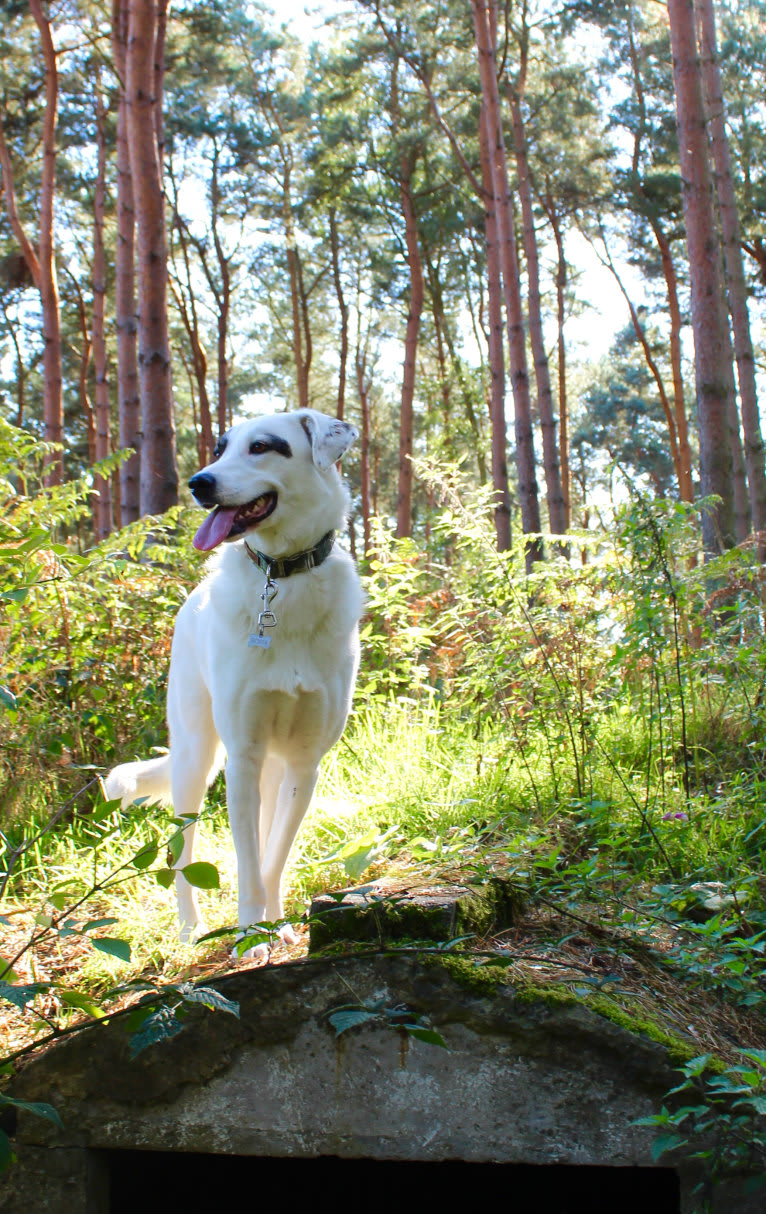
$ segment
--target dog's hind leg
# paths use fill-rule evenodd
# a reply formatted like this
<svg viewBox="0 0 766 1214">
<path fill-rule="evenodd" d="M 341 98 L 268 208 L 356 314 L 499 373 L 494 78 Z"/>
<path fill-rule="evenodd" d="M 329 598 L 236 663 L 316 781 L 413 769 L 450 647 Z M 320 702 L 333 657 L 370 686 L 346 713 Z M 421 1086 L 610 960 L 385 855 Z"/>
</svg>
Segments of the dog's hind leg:
<svg viewBox="0 0 766 1214">
<path fill-rule="evenodd" d="M 206 789 L 222 766 L 223 753 L 213 722 L 207 692 L 200 686 L 192 707 L 178 709 L 177 699 L 173 709 L 169 708 L 169 720 L 171 731 L 171 795 L 175 817 L 189 824 L 183 827 L 183 847 L 176 865 L 176 890 L 181 941 L 188 942 L 205 934 L 206 928 L 200 914 L 196 889 L 186 880 L 181 870 L 192 862 L 194 839 L 198 816 L 203 806 Z"/>
</svg>

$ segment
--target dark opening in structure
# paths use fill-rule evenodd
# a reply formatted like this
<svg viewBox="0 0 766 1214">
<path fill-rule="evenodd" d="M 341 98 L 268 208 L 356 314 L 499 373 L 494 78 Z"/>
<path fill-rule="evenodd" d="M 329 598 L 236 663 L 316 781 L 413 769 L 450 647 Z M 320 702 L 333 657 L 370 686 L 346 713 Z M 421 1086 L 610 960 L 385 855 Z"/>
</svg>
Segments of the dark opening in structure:
<svg viewBox="0 0 766 1214">
<path fill-rule="evenodd" d="M 580 1214 L 584 1208 L 596 1213 L 643 1208 L 653 1214 L 680 1214 L 680 1185 L 673 1169 L 657 1168 L 479 1163 L 452 1160 L 439 1162 L 392 1161 L 324 1156 L 313 1158 L 240 1156 L 138 1151 L 103 1152 L 100 1162 L 108 1177 L 108 1214 L 152 1214 L 153 1210 L 257 1209 L 261 1200 L 278 1196 L 284 1209 L 298 1203 L 314 1210 L 344 1205 L 344 1193 L 353 1206 L 371 1202 L 376 1209 L 412 1208 L 417 1204 L 447 1211 L 473 1198 L 485 1208 L 513 1210 L 513 1214 Z M 248 1194 L 245 1208 L 236 1194 Z"/>
</svg>

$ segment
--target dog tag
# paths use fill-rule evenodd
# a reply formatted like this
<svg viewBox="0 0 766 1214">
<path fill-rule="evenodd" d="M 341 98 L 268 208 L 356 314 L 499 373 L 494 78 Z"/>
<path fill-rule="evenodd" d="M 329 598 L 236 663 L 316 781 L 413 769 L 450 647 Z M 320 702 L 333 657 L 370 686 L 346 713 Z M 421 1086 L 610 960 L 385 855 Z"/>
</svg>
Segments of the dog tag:
<svg viewBox="0 0 766 1214">
<path fill-rule="evenodd" d="M 271 638 L 264 635 L 258 635 L 253 633 L 248 636 L 248 647 L 259 647 L 265 649 L 269 649 L 271 642 Z"/>
</svg>

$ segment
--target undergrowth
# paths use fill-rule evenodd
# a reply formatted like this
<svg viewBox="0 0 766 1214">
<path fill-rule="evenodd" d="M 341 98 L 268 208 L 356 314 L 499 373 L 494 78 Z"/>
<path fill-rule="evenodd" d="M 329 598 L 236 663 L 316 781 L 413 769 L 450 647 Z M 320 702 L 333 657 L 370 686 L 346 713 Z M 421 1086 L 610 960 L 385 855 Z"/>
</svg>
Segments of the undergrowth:
<svg viewBox="0 0 766 1214">
<path fill-rule="evenodd" d="M 548 539 L 549 558 L 526 573 L 523 549 L 500 555 L 493 548 L 486 501 L 466 489 L 457 470 L 431 465 L 418 468 L 439 508 L 431 523 L 428 552 L 377 529 L 365 576 L 369 608 L 362 627 L 364 656 L 354 711 L 343 739 L 325 762 L 315 802 L 301 832 L 288 873 L 290 918 L 299 921 L 314 894 L 385 870 L 482 881 L 498 872 L 519 886 L 529 905 L 550 905 L 577 925 L 611 935 L 611 948 L 647 948 L 666 972 L 751 1015 L 762 1015 L 766 998 L 764 872 L 766 773 L 762 577 L 755 550 L 739 548 L 706 565 L 697 564 L 697 513 L 687 506 L 635 497 L 614 518 L 608 533 L 572 535 L 565 555 Z M 175 1031 L 202 988 L 187 981 L 222 964 L 218 936 L 192 949 L 176 943 L 171 886 L 182 826 L 169 811 L 139 804 L 126 811 L 102 800 L 97 777 L 114 763 L 164 745 L 164 689 L 173 616 L 202 569 L 189 541 L 193 512 L 179 512 L 126 529 L 95 549 L 81 550 L 72 536 L 88 510 L 89 483 L 44 490 L 39 485 L 41 450 L 30 438 L 0 429 L 5 509 L 0 528 L 0 736 L 2 740 L 0 909 L 5 970 L 0 976 L 0 997 L 16 1019 L 6 1066 L 31 1046 L 138 999 L 131 1026 L 144 1044 Z M 706 1062 L 682 1081 L 698 1085 L 696 1112 L 682 1115 L 683 1083 L 657 1115 L 661 1150 L 706 1152 L 711 1125 L 719 1131 L 709 1174 L 762 1167 L 759 1155 L 742 1151 L 742 1133 L 761 1144 L 763 1060 L 752 1048 L 727 1089 Z M 206 920 L 215 932 L 234 923 L 234 865 L 219 780 L 208 797 L 192 879 L 201 889 Z"/>
</svg>

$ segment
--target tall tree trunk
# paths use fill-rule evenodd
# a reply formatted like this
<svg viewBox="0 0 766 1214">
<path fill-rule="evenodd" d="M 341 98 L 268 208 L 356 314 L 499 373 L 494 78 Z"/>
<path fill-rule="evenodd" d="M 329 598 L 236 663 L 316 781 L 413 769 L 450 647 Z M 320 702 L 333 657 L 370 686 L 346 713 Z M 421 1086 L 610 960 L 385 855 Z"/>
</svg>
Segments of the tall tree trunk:
<svg viewBox="0 0 766 1214">
<path fill-rule="evenodd" d="M 441 283 L 441 268 L 439 262 L 434 263 L 427 241 L 423 240 L 423 257 L 425 264 L 426 278 L 431 306 L 431 313 L 436 341 L 437 362 L 439 369 L 439 389 L 441 400 L 442 426 L 442 441 L 444 449 L 448 454 L 451 450 L 452 442 L 450 375 L 446 354 L 448 344 L 446 331 L 447 327 Z"/>
<path fill-rule="evenodd" d="M 712 0 L 695 0 L 699 23 L 704 87 L 708 108 L 709 133 L 714 165 L 714 175 L 720 215 L 726 277 L 731 317 L 741 405 L 744 450 L 753 528 L 758 532 L 766 531 L 766 474 L 764 466 L 764 444 L 761 429 L 756 386 L 755 365 L 748 313 L 747 290 L 743 266 L 740 228 L 732 172 L 730 151 L 725 126 L 724 101 L 718 59 L 715 18 Z"/>
<path fill-rule="evenodd" d="M 198 453 L 200 458 L 200 466 L 204 466 L 212 460 L 216 442 L 213 432 L 211 407 L 207 386 L 208 364 L 206 352 L 201 338 L 189 246 L 190 234 L 178 208 L 177 191 L 173 180 L 174 197 L 173 202 L 174 221 L 171 230 L 177 232 L 184 272 L 185 282 L 181 282 L 179 277 L 172 287 L 173 293 L 189 342 L 191 353 L 193 374 L 199 395 Z M 219 433 L 224 433 L 227 428 L 224 424 Z"/>
<path fill-rule="evenodd" d="M 157 71 L 155 60 L 160 15 L 155 0 L 128 0 L 127 87 L 128 115 L 128 138 L 137 223 L 138 303 L 138 362 L 143 416 L 140 493 L 142 514 L 160 514 L 178 502 L 178 490 L 167 308 L 167 245 L 162 182 L 157 133 L 160 124 L 156 112 Z"/>
<path fill-rule="evenodd" d="M 547 191 L 544 207 L 553 232 L 557 251 L 556 295 L 557 299 L 557 359 L 559 426 L 559 445 L 561 465 L 561 484 L 563 497 L 565 530 L 569 530 L 572 524 L 570 456 L 569 449 L 569 420 L 567 388 L 566 344 L 565 339 L 566 293 L 568 271 L 560 220 L 553 198 Z"/>
<path fill-rule="evenodd" d="M 696 42 L 693 0 L 668 0 L 685 225 L 690 269 L 692 324 L 694 335 L 700 442 L 701 489 L 704 497 L 716 495 L 722 500 L 703 515 L 703 546 L 708 557 L 733 544 L 735 538 L 731 448 L 729 441 L 729 393 L 727 385 L 727 331 L 720 250 L 713 206 L 700 66 Z"/>
<path fill-rule="evenodd" d="M 345 395 L 349 342 L 348 328 L 349 324 L 349 309 L 344 296 L 340 265 L 339 241 L 336 208 L 332 205 L 329 210 L 329 218 L 333 279 L 341 317 L 338 387 L 336 414 L 339 419 L 343 419 L 345 411 Z"/>
<path fill-rule="evenodd" d="M 309 408 L 309 387 L 308 370 L 303 350 L 303 334 L 304 330 L 301 301 L 299 256 L 296 244 L 292 213 L 291 192 L 292 153 L 288 147 L 283 147 L 283 219 L 285 235 L 288 272 L 290 289 L 293 339 L 293 354 L 295 365 L 299 408 Z"/>
<path fill-rule="evenodd" d="M 566 531 L 566 517 L 549 368 L 543 333 L 538 246 L 535 228 L 526 136 L 522 107 L 526 84 L 528 47 L 527 2 L 522 5 L 523 16 L 518 75 L 515 85 L 509 91 L 519 199 L 521 204 L 523 239 L 527 266 L 529 331 L 537 391 L 538 412 L 540 420 L 550 531 L 557 535 Z"/>
<path fill-rule="evenodd" d="M 43 123 L 43 163 L 41 176 L 39 246 L 40 290 L 43 317 L 44 349 L 44 391 L 43 402 L 44 436 L 47 442 L 63 444 L 62 350 L 58 288 L 55 262 L 54 229 L 58 84 L 57 60 L 50 24 L 43 10 L 42 0 L 30 0 L 30 9 L 39 30 L 45 67 L 45 109 Z M 63 479 L 63 457 L 60 451 L 47 454 L 45 458 L 48 469 L 46 480 L 48 484 L 60 484 Z"/>
<path fill-rule="evenodd" d="M 92 356 L 92 343 L 85 302 L 79 282 L 70 271 L 69 275 L 77 301 L 77 311 L 82 345 L 80 351 L 78 382 L 78 395 L 80 410 L 85 422 L 88 462 L 91 466 L 97 461 L 97 434 L 96 415 L 88 390 L 89 375 Z M 97 514 L 98 510 L 97 501 L 92 506 L 94 532 L 96 532 L 98 521 Z"/>
<path fill-rule="evenodd" d="M 482 96 L 486 103 L 485 116 L 492 155 L 492 179 L 500 243 L 502 272 L 515 416 L 516 455 L 523 534 L 536 537 L 527 542 L 526 552 L 527 566 L 542 558 L 542 546 L 539 539 L 540 519 L 533 439 L 533 432 L 518 265 L 514 232 L 512 200 L 509 187 L 496 70 L 496 39 L 497 11 L 496 0 L 471 0 L 478 51 Z"/>
<path fill-rule="evenodd" d="M 357 387 L 360 406 L 361 423 L 360 444 L 360 491 L 363 533 L 363 549 L 365 557 L 369 555 L 371 540 L 371 512 L 370 443 L 370 385 L 367 378 L 367 343 L 363 348 L 360 332 L 357 337 L 355 363 Z"/>
<path fill-rule="evenodd" d="M 498 551 L 507 551 L 511 545 L 511 512 L 508 474 L 505 405 L 505 379 L 502 298 L 502 277 L 495 194 L 493 185 L 492 156 L 486 113 L 486 102 L 482 100 L 479 121 L 479 139 L 485 213 L 484 217 L 487 263 L 488 313 L 488 351 L 490 378 L 489 410 L 491 433 L 491 464 L 494 495 L 494 519 Z"/>
<path fill-rule="evenodd" d="M 229 372 L 228 349 L 228 332 L 231 301 L 231 279 L 229 259 L 226 255 L 219 231 L 220 207 L 220 191 L 218 173 L 218 148 L 216 144 L 215 150 L 211 188 L 211 225 L 220 277 L 220 289 L 215 289 L 208 273 L 208 279 L 215 295 L 218 309 L 217 324 L 217 380 L 218 384 L 217 417 L 219 434 L 224 434 L 228 427 L 228 390 Z"/>
<path fill-rule="evenodd" d="M 669 345 L 673 384 L 673 420 L 668 419 L 668 427 L 681 500 L 691 503 L 694 499 L 692 459 L 689 441 L 681 353 L 681 313 L 678 299 L 677 282 L 670 244 L 665 234 L 654 206 L 647 198 L 641 177 L 642 144 L 646 133 L 646 108 L 639 52 L 634 33 L 632 7 L 628 7 L 628 28 L 630 56 L 638 114 L 638 121 L 635 133 L 632 160 L 633 188 L 646 214 L 657 244 L 667 291 L 670 326 Z M 674 427 L 677 443 L 674 449 L 673 435 Z M 662 393 L 664 409 L 667 400 Z"/>
<path fill-rule="evenodd" d="M 112 40 L 113 56 L 118 79 L 118 100 L 116 142 L 117 189 L 116 194 L 115 318 L 117 348 L 117 385 L 119 449 L 135 451 L 120 467 L 120 516 L 122 526 L 135 522 L 140 517 L 140 463 L 141 413 L 137 353 L 137 312 L 135 278 L 135 214 L 127 129 L 126 67 L 128 24 L 128 0 L 112 0 Z"/>
<path fill-rule="evenodd" d="M 401 538 L 412 534 L 412 499 L 413 471 L 411 459 L 414 442 L 414 398 L 418 337 L 424 298 L 424 285 L 417 233 L 417 223 L 411 184 L 415 158 L 409 153 L 400 158 L 400 198 L 405 227 L 406 254 L 410 280 L 410 296 L 405 337 L 405 348 L 401 392 L 396 536 Z"/>
<path fill-rule="evenodd" d="M 106 336 L 105 330 L 106 260 L 104 242 L 104 224 L 106 181 L 106 117 L 100 76 L 97 72 L 95 83 L 96 95 L 97 172 L 94 198 L 94 227 L 92 340 L 95 383 L 96 461 L 106 459 L 111 450 L 111 425 Z M 94 486 L 98 495 L 95 509 L 96 537 L 100 541 L 110 535 L 112 528 L 111 477 L 99 475 L 95 478 Z"/>
<path fill-rule="evenodd" d="M 652 352 L 651 347 L 637 311 L 624 285 L 621 277 L 611 257 L 603 227 L 599 220 L 599 227 L 605 255 L 602 261 L 611 272 L 627 305 L 635 334 L 641 346 L 646 364 L 655 382 L 657 393 L 665 415 L 668 432 L 669 448 L 680 493 L 683 499 L 683 480 L 679 450 L 675 415 L 669 400 L 662 375 Z"/>
<path fill-rule="evenodd" d="M 413 470 L 411 460 L 414 442 L 414 398 L 418 341 L 421 316 L 424 302 L 424 284 L 417 229 L 417 222 L 412 185 L 416 152 L 407 148 L 399 154 L 399 196 L 405 230 L 405 245 L 410 284 L 409 306 L 406 327 L 400 410 L 397 509 L 397 523 L 396 534 L 398 538 L 410 536 L 412 531 L 412 500 Z M 395 56 L 392 70 L 391 93 L 392 132 L 395 140 L 401 136 L 401 119 L 398 89 L 398 57 Z"/>
<path fill-rule="evenodd" d="M 679 476 L 679 493 L 682 500 L 690 503 L 694 501 L 693 464 L 689 437 L 683 376 L 680 338 L 682 322 L 677 286 L 677 279 L 670 244 L 658 219 L 652 218 L 650 222 L 660 254 L 667 294 L 670 323 L 669 345 L 673 384 L 673 406 L 678 446 Z"/>
</svg>

